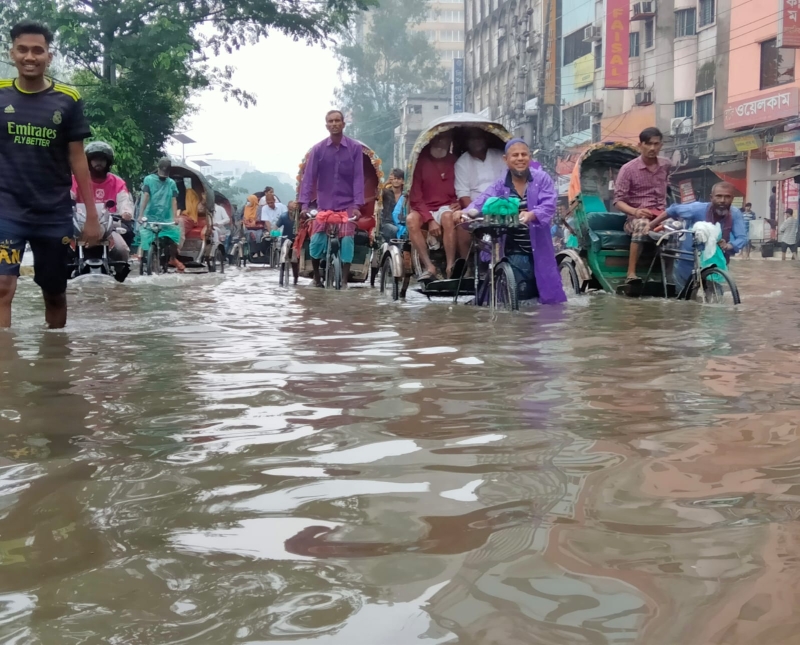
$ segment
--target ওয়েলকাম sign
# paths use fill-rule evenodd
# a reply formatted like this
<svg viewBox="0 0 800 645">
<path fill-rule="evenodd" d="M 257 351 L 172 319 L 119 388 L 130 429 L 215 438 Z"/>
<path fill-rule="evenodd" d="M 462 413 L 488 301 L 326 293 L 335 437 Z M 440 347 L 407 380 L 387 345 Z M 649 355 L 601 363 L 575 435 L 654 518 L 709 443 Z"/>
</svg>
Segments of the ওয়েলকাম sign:
<svg viewBox="0 0 800 645">
<path fill-rule="evenodd" d="M 796 87 L 790 87 L 764 95 L 728 104 L 725 109 L 724 118 L 724 128 L 731 130 L 797 116 L 800 103 L 800 90 Z"/>
<path fill-rule="evenodd" d="M 607 0 L 605 68 L 605 78 L 604 89 L 626 89 L 629 85 L 630 23 L 630 0 Z"/>
</svg>

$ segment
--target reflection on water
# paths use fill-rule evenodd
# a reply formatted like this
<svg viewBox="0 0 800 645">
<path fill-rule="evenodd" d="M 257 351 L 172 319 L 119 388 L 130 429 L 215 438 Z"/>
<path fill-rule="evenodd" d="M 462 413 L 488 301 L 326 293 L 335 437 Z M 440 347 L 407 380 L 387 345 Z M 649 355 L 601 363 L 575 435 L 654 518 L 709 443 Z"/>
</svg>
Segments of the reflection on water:
<svg viewBox="0 0 800 645">
<path fill-rule="evenodd" d="M 291 643 L 408 645 L 416 642 L 472 645 L 587 644 L 786 644 L 796 642 L 800 596 L 800 448 L 796 364 L 800 335 L 792 313 L 800 303 L 799 267 L 754 261 L 736 266 L 746 304 L 737 310 L 661 301 L 627 301 L 602 294 L 509 317 L 415 298 L 396 306 L 366 288 L 335 294 L 307 288 L 280 290 L 274 272 L 251 270 L 226 275 L 134 279 L 128 284 L 72 284 L 72 319 L 67 332 L 41 332 L 39 298 L 30 282 L 22 287 L 13 332 L 0 334 L 0 643 Z"/>
</svg>

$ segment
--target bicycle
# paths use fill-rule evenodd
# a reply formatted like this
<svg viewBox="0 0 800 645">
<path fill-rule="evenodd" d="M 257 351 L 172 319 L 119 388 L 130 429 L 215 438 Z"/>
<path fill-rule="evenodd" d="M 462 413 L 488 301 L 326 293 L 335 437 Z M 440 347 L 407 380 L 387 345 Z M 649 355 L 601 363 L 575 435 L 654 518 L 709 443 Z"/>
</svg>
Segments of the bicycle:
<svg viewBox="0 0 800 645">
<path fill-rule="evenodd" d="M 676 299 L 713 304 L 742 304 L 737 285 L 728 272 L 716 266 L 702 267 L 701 254 L 704 249 L 704 244 L 698 241 L 697 237 L 692 230 L 677 229 L 661 234 L 656 233 L 652 234 L 656 242 L 656 252 L 644 282 L 648 283 L 656 262 L 660 261 L 663 292 L 666 299 L 670 297 L 670 285 L 667 279 L 669 264 L 679 261 L 691 261 L 693 265 L 692 273 L 683 290 L 675 295 Z M 670 243 L 681 239 L 686 234 L 693 235 L 692 251 L 670 247 Z"/>
<path fill-rule="evenodd" d="M 142 227 L 151 231 L 156 236 L 148 250 L 142 249 L 142 255 L 140 263 L 140 276 L 145 274 L 149 276 L 154 274 L 167 273 L 167 269 L 170 257 L 169 248 L 170 241 L 158 235 L 165 227 L 174 225 L 169 223 L 149 222 L 146 218 L 142 218 L 141 223 Z"/>
</svg>

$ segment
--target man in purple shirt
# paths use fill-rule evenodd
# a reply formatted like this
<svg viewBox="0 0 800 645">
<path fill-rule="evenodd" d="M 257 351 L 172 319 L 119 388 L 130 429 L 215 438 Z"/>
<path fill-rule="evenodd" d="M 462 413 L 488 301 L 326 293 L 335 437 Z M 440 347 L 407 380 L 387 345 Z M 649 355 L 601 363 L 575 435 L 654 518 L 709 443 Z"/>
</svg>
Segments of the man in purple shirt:
<svg viewBox="0 0 800 645">
<path fill-rule="evenodd" d="M 343 286 L 346 287 L 354 252 L 354 240 L 355 226 L 349 219 L 357 220 L 361 217 L 360 209 L 364 204 L 365 183 L 361 144 L 343 134 L 345 126 L 342 111 L 332 110 L 326 116 L 326 127 L 330 136 L 313 147 L 307 160 L 300 193 L 301 215 L 307 215 L 311 203 L 316 202 L 319 213 L 313 225 L 310 246 L 315 286 L 324 287 L 319 275 L 320 261 L 327 251 L 327 235 L 326 230 L 328 223 L 339 223 L 339 233 L 341 240 L 340 254 L 343 266 L 342 274 Z"/>
</svg>

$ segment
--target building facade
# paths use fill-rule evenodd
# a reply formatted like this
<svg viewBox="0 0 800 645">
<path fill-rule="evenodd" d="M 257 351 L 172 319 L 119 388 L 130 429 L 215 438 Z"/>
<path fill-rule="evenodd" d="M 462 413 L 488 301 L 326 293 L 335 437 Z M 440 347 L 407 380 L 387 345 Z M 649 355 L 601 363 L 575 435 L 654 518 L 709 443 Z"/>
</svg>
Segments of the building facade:
<svg viewBox="0 0 800 645">
<path fill-rule="evenodd" d="M 418 137 L 428 126 L 431 122 L 451 112 L 450 95 L 446 93 L 433 92 L 411 95 L 405 98 L 401 105 L 401 123 L 395 130 L 395 140 L 393 165 L 397 168 L 405 169 L 413 147 Z"/>
<path fill-rule="evenodd" d="M 464 14 L 465 0 L 432 0 L 427 20 L 418 26 L 417 29 L 424 32 L 433 46 L 439 54 L 442 65 L 449 71 L 452 67 L 452 60 L 464 57 Z"/>
<path fill-rule="evenodd" d="M 800 162 L 800 122 L 798 116 L 800 101 L 800 79 L 797 72 L 799 39 L 791 26 L 798 23 L 797 4 L 784 0 L 782 11 L 776 11 L 776 2 L 753 3 L 746 0 L 732 0 L 729 83 L 729 99 L 720 118 L 731 135 L 738 135 L 739 148 L 746 149 L 746 192 L 756 214 L 769 214 L 769 199 L 772 187 L 777 187 L 778 202 L 775 215 L 779 220 L 785 207 L 798 208 L 797 188 L 791 168 Z"/>
<path fill-rule="evenodd" d="M 538 113 L 536 100 L 539 92 L 543 42 L 542 33 L 542 0 L 466 0 L 465 76 L 466 110 L 494 119 L 519 134 L 531 137 L 535 134 L 535 125 Z"/>
</svg>

